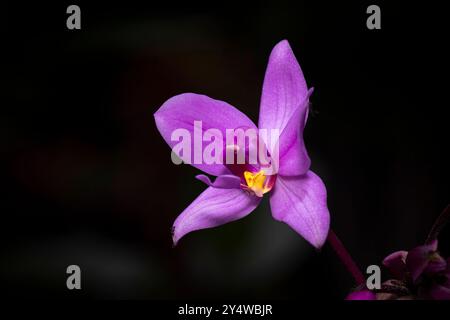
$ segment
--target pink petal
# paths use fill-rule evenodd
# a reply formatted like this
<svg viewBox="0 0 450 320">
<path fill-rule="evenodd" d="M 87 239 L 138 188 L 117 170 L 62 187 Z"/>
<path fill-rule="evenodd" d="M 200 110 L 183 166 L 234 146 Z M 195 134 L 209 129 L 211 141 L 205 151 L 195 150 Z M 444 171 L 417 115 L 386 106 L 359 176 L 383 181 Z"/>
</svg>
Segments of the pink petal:
<svg viewBox="0 0 450 320">
<path fill-rule="evenodd" d="M 392 275 L 398 279 L 402 279 L 404 276 L 406 272 L 406 260 L 408 253 L 407 251 L 397 251 L 387 256 L 383 261 L 383 265 L 389 270 Z"/>
<path fill-rule="evenodd" d="M 204 175 L 198 175 L 195 177 L 199 180 L 212 187 L 225 189 L 240 188 L 241 180 L 239 177 L 232 175 L 222 175 L 217 177 L 214 182 L 211 182 L 210 178 L 208 176 Z"/>
<path fill-rule="evenodd" d="M 287 175 L 300 175 L 305 173 L 309 168 L 310 162 L 303 141 L 303 131 L 306 120 L 308 109 L 308 99 L 309 95 L 306 83 L 301 69 L 290 47 L 288 42 L 285 40 L 277 44 L 272 51 L 269 61 L 265 76 L 262 94 L 258 128 L 263 129 L 280 129 L 280 135 L 279 153 L 280 163 L 280 174 Z M 289 152 L 289 156 L 285 154 Z"/>
<path fill-rule="evenodd" d="M 261 198 L 251 195 L 240 189 L 221 189 L 212 187 L 208 187 L 205 191 L 198 196 L 177 218 L 173 226 L 173 241 L 175 245 L 184 235 L 190 232 L 202 229 L 215 227 L 244 217 L 253 211 L 258 205 Z"/>
<path fill-rule="evenodd" d="M 286 223 L 302 236 L 316 248 L 320 248 L 324 243 L 328 234 L 330 217 L 326 202 L 326 189 L 321 179 L 310 170 L 306 174 L 296 177 L 284 177 L 278 176 L 275 186 L 271 193 L 270 202 L 273 217 L 278 220 Z"/>
<path fill-rule="evenodd" d="M 345 299 L 346 300 L 376 300 L 376 295 L 372 292 L 368 290 L 364 290 L 362 291 L 358 291 L 350 293 Z"/>
<path fill-rule="evenodd" d="M 437 284 L 434 284 L 430 290 L 429 289 L 428 296 L 429 298 L 435 300 L 450 300 L 450 287 L 445 286 Z"/>
<path fill-rule="evenodd" d="M 157 127 L 166 142 L 172 149 L 179 141 L 171 141 L 172 132 L 177 129 L 187 129 L 191 134 L 192 165 L 197 168 L 209 174 L 217 176 L 230 173 L 224 164 L 204 164 L 194 164 L 194 121 L 202 121 L 202 129 L 201 136 L 208 129 L 217 129 L 221 132 L 224 142 L 226 137 L 226 129 L 247 128 L 256 128 L 255 124 L 244 114 L 237 109 L 223 101 L 215 100 L 204 95 L 200 95 L 191 93 L 185 93 L 171 98 L 164 103 L 154 115 Z M 198 144 L 197 149 L 204 150 L 207 145 L 212 142 L 203 142 L 202 144 Z M 223 146 L 225 149 L 225 141 Z"/>
<path fill-rule="evenodd" d="M 438 245 L 438 241 L 434 240 L 427 244 L 419 246 L 409 251 L 406 259 L 406 263 L 407 267 L 411 274 L 413 281 L 416 282 L 432 261 L 430 259 L 432 253 L 436 252 Z M 441 270 L 444 270 L 446 266 L 446 262 L 442 259 L 441 263 L 439 265 Z"/>
<path fill-rule="evenodd" d="M 280 135 L 280 146 L 279 144 L 280 151 L 279 166 L 278 174 L 285 176 L 296 176 L 304 174 L 308 171 L 311 162 L 306 149 L 303 138 L 303 131 L 306 120 L 307 113 L 307 109 L 303 109 L 303 106 L 297 108 L 289 121 L 288 121 L 286 126 Z M 304 103 L 308 104 L 310 102 L 306 101 Z"/>
</svg>

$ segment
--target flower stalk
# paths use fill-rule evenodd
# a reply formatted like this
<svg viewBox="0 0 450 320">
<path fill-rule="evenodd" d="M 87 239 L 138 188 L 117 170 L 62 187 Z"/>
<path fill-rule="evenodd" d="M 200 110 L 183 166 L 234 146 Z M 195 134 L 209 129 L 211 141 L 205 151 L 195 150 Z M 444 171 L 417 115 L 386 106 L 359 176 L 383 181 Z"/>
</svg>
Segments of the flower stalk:
<svg viewBox="0 0 450 320">
<path fill-rule="evenodd" d="M 439 216 L 433 225 L 425 243 L 428 244 L 432 242 L 433 242 L 433 240 L 437 239 L 439 234 L 445 225 L 450 219 L 450 206 L 449 204 Z"/>
<path fill-rule="evenodd" d="M 352 275 L 357 285 L 361 285 L 365 282 L 365 278 L 361 271 L 347 250 L 343 244 L 332 229 L 330 228 L 328 235 L 327 240 L 339 258 L 346 268 L 348 272 Z"/>
</svg>

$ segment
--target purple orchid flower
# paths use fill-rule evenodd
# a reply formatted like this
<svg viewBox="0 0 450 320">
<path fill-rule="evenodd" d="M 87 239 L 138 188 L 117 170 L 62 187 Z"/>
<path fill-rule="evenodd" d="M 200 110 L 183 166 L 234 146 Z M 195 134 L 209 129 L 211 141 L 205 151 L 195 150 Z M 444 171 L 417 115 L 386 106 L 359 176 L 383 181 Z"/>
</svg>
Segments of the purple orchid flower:
<svg viewBox="0 0 450 320">
<path fill-rule="evenodd" d="M 347 296 L 346 300 L 404 300 L 421 299 L 444 300 L 450 300 L 450 259 L 445 260 L 438 252 L 438 241 L 435 239 L 429 243 L 416 247 L 409 251 L 398 251 L 389 255 L 383 260 L 383 264 L 394 278 L 384 281 L 380 289 L 373 292 L 362 286 Z"/>
<path fill-rule="evenodd" d="M 360 285 L 356 290 L 347 296 L 346 300 L 406 300 L 419 299 L 442 300 L 450 300 L 450 259 L 446 259 L 442 257 L 438 250 L 438 236 L 443 227 L 450 220 L 450 206 L 447 207 L 438 218 L 432 228 L 424 244 L 416 247 L 409 251 L 402 250 L 394 252 L 386 257 L 383 261 L 383 264 L 394 278 L 383 282 L 380 289 L 374 291 L 369 291 L 364 285 Z"/>
<path fill-rule="evenodd" d="M 446 270 L 447 264 L 445 259 L 438 254 L 438 241 L 435 239 L 430 243 L 419 246 L 409 251 L 398 251 L 391 254 L 383 260 L 383 265 L 388 268 L 393 275 L 400 279 L 410 276 L 413 283 L 417 283 L 422 275 L 438 273 L 438 272 Z"/>
<path fill-rule="evenodd" d="M 174 130 L 182 128 L 194 133 L 194 121 L 202 121 L 202 131 L 212 128 L 218 129 L 225 138 L 227 129 L 250 128 L 257 130 L 279 129 L 279 145 L 277 171 L 267 174 L 262 164 L 216 164 L 195 163 L 191 165 L 206 173 L 217 177 L 213 183 L 205 174 L 196 177 L 209 186 L 177 218 L 173 226 L 173 241 L 175 245 L 185 234 L 193 231 L 218 226 L 245 217 L 258 206 L 264 194 L 270 191 L 270 204 L 273 217 L 279 221 L 285 222 L 316 248 L 320 248 L 325 242 L 329 229 L 329 213 L 326 202 L 326 189 L 320 178 L 310 170 L 310 161 L 303 140 L 303 133 L 308 114 L 309 100 L 312 90 L 308 90 L 302 71 L 288 42 L 284 40 L 277 44 L 270 55 L 263 86 L 258 127 L 244 114 L 237 109 L 223 101 L 215 100 L 204 95 L 189 93 L 177 95 L 166 101 L 154 115 L 157 127 L 165 141 L 173 148 L 176 142 L 171 140 L 171 135 Z"/>
<path fill-rule="evenodd" d="M 445 259 L 438 253 L 438 240 L 435 239 L 430 242 L 415 248 L 409 251 L 398 251 L 389 255 L 383 260 L 383 264 L 398 281 L 409 289 L 410 294 L 414 294 L 421 298 L 441 300 L 450 300 L 450 268 L 449 259 Z"/>
</svg>

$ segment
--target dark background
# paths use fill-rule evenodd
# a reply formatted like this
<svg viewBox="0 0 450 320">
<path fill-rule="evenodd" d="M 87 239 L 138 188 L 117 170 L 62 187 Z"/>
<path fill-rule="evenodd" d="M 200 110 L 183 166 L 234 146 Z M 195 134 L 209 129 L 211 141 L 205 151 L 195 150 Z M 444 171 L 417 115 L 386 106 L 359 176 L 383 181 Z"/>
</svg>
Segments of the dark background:
<svg viewBox="0 0 450 320">
<path fill-rule="evenodd" d="M 1 255 L 2 292 L 5 296 L 173 299 L 202 298 L 268 298 L 343 299 L 354 283 L 327 244 L 319 253 L 287 226 L 271 219 L 267 197 L 256 211 L 242 220 L 214 229 L 195 232 L 185 237 L 176 248 L 172 248 L 170 229 L 175 217 L 206 187 L 194 178 L 197 169 L 172 164 L 169 149 L 157 131 L 152 114 L 171 96 L 185 92 L 202 93 L 234 105 L 257 122 L 262 82 L 269 54 L 276 42 L 288 39 L 300 63 L 309 86 L 316 87 L 312 97 L 313 109 L 304 135 L 314 169 L 326 183 L 332 225 L 361 267 L 380 263 L 384 256 L 396 250 L 411 248 L 423 242 L 435 218 L 449 202 L 448 139 L 448 35 L 444 8 L 428 1 L 421 4 L 373 2 L 276 1 L 254 4 L 224 2 L 203 4 L 191 2 L 137 3 L 126 1 L 97 3 L 74 1 L 52 4 L 40 2 L 3 4 L 1 23 L 3 88 L 1 110 L 3 189 L 0 227 L 4 249 Z M 82 268 L 82 291 L 66 290 L 66 266 L 76 264 Z M 382 30 L 366 29 L 366 6 L 375 3 L 382 8 Z M 66 30 L 66 7 L 71 4 L 81 5 L 81 30 Z M 442 254 L 450 255 L 449 227 L 441 235 Z"/>
</svg>

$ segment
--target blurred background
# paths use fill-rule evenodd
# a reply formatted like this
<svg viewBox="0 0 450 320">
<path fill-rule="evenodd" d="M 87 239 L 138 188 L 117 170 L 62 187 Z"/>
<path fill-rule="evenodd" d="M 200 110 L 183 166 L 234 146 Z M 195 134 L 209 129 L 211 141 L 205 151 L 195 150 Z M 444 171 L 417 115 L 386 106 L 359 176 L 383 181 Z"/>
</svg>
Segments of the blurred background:
<svg viewBox="0 0 450 320">
<path fill-rule="evenodd" d="M 1 123 L 3 184 L 0 226 L 3 248 L 1 255 L 2 295 L 18 297 L 51 297 L 169 299 L 207 298 L 304 299 L 343 299 L 354 283 L 327 244 L 319 253 L 287 226 L 272 219 L 267 197 L 255 212 L 243 219 L 221 227 L 188 234 L 172 249 L 171 226 L 178 214 L 206 187 L 194 178 L 198 171 L 186 165 L 176 166 L 171 162 L 170 150 L 157 131 L 152 115 L 166 99 L 183 92 L 201 93 L 231 103 L 257 121 L 263 77 L 271 49 L 279 40 L 288 39 L 299 61 L 309 86 L 315 87 L 305 138 L 313 169 L 326 183 L 333 228 L 362 268 L 380 263 L 388 253 L 422 244 L 437 215 L 449 204 L 448 59 L 445 11 L 437 5 L 377 2 L 270 1 L 250 5 L 243 2 L 199 3 L 165 3 L 61 1 L 56 5 L 41 2 L 4 4 L 1 21 L 3 86 Z M 73 263 L 82 269 L 82 291 L 66 289 L 66 268 Z M 366 29 L 366 7 L 374 3 L 380 5 L 382 30 Z M 81 7 L 81 30 L 66 29 L 66 8 L 73 3 Z M 450 255 L 450 226 L 441 235 L 441 252 Z"/>
</svg>

